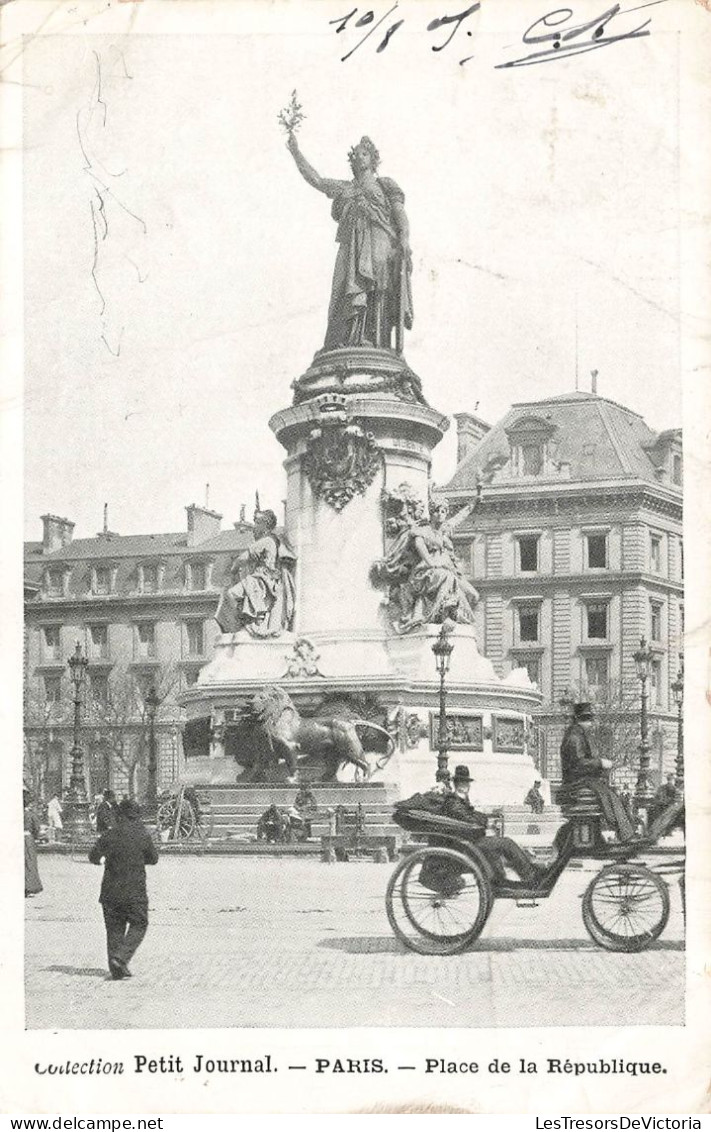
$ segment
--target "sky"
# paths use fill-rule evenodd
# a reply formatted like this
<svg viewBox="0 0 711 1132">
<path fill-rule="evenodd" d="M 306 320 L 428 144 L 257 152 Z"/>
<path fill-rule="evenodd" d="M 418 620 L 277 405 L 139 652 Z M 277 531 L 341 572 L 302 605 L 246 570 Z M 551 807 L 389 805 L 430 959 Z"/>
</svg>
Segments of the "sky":
<svg viewBox="0 0 711 1132">
<path fill-rule="evenodd" d="M 303 152 L 322 175 L 346 178 L 348 148 L 364 134 L 372 136 L 382 156 L 381 172 L 403 188 L 411 231 L 415 320 L 404 350 L 432 405 L 446 414 L 471 410 L 493 424 L 512 404 L 590 387 L 590 370 L 598 369 L 598 393 L 628 405 L 659 430 L 680 425 L 677 80 L 673 39 L 659 22 L 656 35 L 542 65 L 497 70 L 496 63 L 516 56 L 528 21 L 508 4 L 506 26 L 484 17 L 440 51 L 426 24 L 443 4 L 400 4 L 403 21 L 382 53 L 375 34 L 343 63 L 342 57 L 357 41 L 353 20 L 339 35 L 328 20 L 347 13 L 349 5 L 302 5 L 303 19 L 278 20 L 279 5 L 265 5 L 253 30 L 212 35 L 208 19 L 201 34 L 80 34 L 36 39 L 26 46 L 24 131 L 25 537 L 41 538 L 40 514 L 52 512 L 75 521 L 75 538 L 97 533 L 108 501 L 110 528 L 122 534 L 185 529 L 185 506 L 206 501 L 231 524 L 259 490 L 262 503 L 279 511 L 284 493 L 283 452 L 267 426 L 270 415 L 291 402 L 291 385 L 323 344 L 336 244 L 330 202 L 300 179 L 276 118 L 295 88 L 307 116 L 299 135 Z M 443 484 L 455 470 L 455 424 L 434 456 L 433 479 Z"/>
</svg>

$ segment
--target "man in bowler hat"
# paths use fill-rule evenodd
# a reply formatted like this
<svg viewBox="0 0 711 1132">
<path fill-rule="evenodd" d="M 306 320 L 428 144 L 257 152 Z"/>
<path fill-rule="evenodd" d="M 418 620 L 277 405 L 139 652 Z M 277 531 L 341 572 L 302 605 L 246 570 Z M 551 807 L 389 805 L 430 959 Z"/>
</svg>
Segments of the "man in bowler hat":
<svg viewBox="0 0 711 1132">
<path fill-rule="evenodd" d="M 144 938 L 148 927 L 148 904 L 145 865 L 156 865 L 158 858 L 157 850 L 140 817 L 140 811 L 136 802 L 126 798 L 118 805 L 115 825 L 103 832 L 89 852 L 89 860 L 98 866 L 104 860 L 104 872 L 99 900 L 102 906 L 106 930 L 109 971 L 113 979 L 123 979 L 131 976 L 128 964 Z"/>
<path fill-rule="evenodd" d="M 458 765 L 455 769 L 453 779 L 453 793 L 446 796 L 441 812 L 445 816 L 468 822 L 477 827 L 475 836 L 477 846 L 494 867 L 501 881 L 509 883 L 505 871 L 506 866 L 515 872 L 524 884 L 535 884 L 542 876 L 545 870 L 537 865 L 523 848 L 510 838 L 494 836 L 484 836 L 488 819 L 486 815 L 479 812 L 474 808 L 469 800 L 469 791 L 473 780 L 466 765 Z"/>
<path fill-rule="evenodd" d="M 607 773 L 613 764 L 608 760 L 599 758 L 593 750 L 592 737 L 593 713 L 591 703 L 583 702 L 573 705 L 573 719 L 564 733 L 561 745 L 562 786 L 557 799 L 562 803 L 569 802 L 574 803 L 582 788 L 592 791 L 598 799 L 602 813 L 609 827 L 613 829 L 622 843 L 635 838 L 635 827 L 621 798 L 607 781 Z"/>
</svg>

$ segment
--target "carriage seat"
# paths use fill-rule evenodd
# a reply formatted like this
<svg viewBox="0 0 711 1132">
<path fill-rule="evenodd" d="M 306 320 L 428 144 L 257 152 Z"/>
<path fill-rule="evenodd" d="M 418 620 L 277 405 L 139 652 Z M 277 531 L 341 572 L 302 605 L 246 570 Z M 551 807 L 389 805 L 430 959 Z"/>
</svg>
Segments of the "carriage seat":
<svg viewBox="0 0 711 1132">
<path fill-rule="evenodd" d="M 589 787 L 572 785 L 562 788 L 558 799 L 563 815 L 568 818 L 587 817 L 601 817 L 602 815 L 597 795 Z"/>
<path fill-rule="evenodd" d="M 583 785 L 572 785 L 562 788 L 558 796 L 558 801 L 563 815 L 572 826 L 573 846 L 580 849 L 589 849 L 602 844 L 602 813 L 596 793 Z"/>
</svg>

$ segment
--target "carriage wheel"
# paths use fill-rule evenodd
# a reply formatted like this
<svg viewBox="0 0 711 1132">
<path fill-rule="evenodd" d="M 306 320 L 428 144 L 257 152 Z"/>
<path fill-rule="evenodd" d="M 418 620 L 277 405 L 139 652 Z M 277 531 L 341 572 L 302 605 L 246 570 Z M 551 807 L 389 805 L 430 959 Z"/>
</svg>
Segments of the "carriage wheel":
<svg viewBox="0 0 711 1132">
<path fill-rule="evenodd" d="M 159 837 L 167 830 L 171 837 L 175 823 L 177 798 L 172 795 L 159 800 L 156 817 L 156 825 Z"/>
<path fill-rule="evenodd" d="M 661 933 L 667 924 L 670 908 L 669 892 L 666 883 L 646 866 L 638 864 L 620 864 L 606 867 L 592 880 L 583 897 L 582 912 L 585 926 L 593 941 L 608 950 L 630 952 L 641 951 L 652 943 Z"/>
<path fill-rule="evenodd" d="M 390 924 L 396 936 L 408 947 L 423 954 L 454 954 L 461 951 L 481 933 L 493 903 L 493 895 L 489 881 L 479 864 L 466 854 L 450 848 L 428 848 L 412 853 L 398 865 L 390 879 L 386 894 L 386 908 Z"/>
</svg>

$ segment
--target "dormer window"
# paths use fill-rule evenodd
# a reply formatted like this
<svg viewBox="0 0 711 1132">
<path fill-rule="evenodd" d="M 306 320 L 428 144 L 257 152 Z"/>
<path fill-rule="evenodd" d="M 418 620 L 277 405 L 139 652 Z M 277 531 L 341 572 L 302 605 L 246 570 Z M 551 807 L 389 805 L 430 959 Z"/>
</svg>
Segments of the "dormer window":
<svg viewBox="0 0 711 1132">
<path fill-rule="evenodd" d="M 672 453 L 672 483 L 677 486 L 682 486 L 683 482 L 683 464 L 682 455 L 679 453 Z"/>
<path fill-rule="evenodd" d="M 114 593 L 116 586 L 117 564 L 113 562 L 102 561 L 92 565 L 90 578 L 91 590 L 92 595 L 97 596 L 105 596 Z"/>
<path fill-rule="evenodd" d="M 543 446 L 538 443 L 525 443 L 520 446 L 520 463 L 522 474 L 525 475 L 535 476 L 540 475 L 543 469 Z"/>
<path fill-rule="evenodd" d="M 109 567 L 102 566 L 94 569 L 94 583 L 92 588 L 94 593 L 98 595 L 108 595 L 111 591 L 111 571 Z"/>
<path fill-rule="evenodd" d="M 548 469 L 550 454 L 550 442 L 556 430 L 555 426 L 543 418 L 529 416 L 520 419 L 506 430 L 511 450 L 511 462 L 513 473 L 518 476 L 533 477 L 545 474 Z"/>
<path fill-rule="evenodd" d="M 144 562 L 138 564 L 138 578 L 139 592 L 143 594 L 154 594 L 161 591 L 165 567 L 163 562 Z"/>
<path fill-rule="evenodd" d="M 203 560 L 198 560 L 194 561 L 188 561 L 185 565 L 185 583 L 188 590 L 196 592 L 202 592 L 208 590 L 210 586 L 210 578 L 212 562 Z"/>
<path fill-rule="evenodd" d="M 154 564 L 142 565 L 142 574 L 141 589 L 143 593 L 156 593 L 158 588 L 158 567 Z"/>
<path fill-rule="evenodd" d="M 59 597 L 66 596 L 69 573 L 67 569 L 63 567 L 55 567 L 47 570 L 45 574 L 45 591 L 48 596 L 53 597 Z"/>
</svg>

